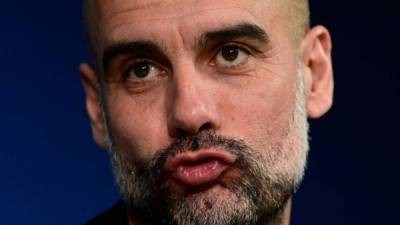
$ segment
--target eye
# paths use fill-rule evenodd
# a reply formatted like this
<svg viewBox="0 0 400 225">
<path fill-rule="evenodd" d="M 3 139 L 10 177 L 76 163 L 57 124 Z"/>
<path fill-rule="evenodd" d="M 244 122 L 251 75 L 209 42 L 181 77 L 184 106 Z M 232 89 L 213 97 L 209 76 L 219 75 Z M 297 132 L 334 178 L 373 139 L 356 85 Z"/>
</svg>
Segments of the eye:
<svg viewBox="0 0 400 225">
<path fill-rule="evenodd" d="M 226 45 L 221 47 L 216 56 L 215 61 L 214 63 L 218 66 L 230 68 L 238 66 L 246 62 L 249 56 L 250 56 L 249 52 L 242 47 L 238 46 L 239 45 L 229 44 L 231 45 Z"/>
<path fill-rule="evenodd" d="M 126 75 L 128 80 L 129 79 L 135 81 L 139 81 L 152 79 L 158 76 L 163 73 L 163 71 L 155 66 L 154 64 L 148 61 L 144 60 L 140 60 L 133 63 L 129 68 Z"/>
</svg>

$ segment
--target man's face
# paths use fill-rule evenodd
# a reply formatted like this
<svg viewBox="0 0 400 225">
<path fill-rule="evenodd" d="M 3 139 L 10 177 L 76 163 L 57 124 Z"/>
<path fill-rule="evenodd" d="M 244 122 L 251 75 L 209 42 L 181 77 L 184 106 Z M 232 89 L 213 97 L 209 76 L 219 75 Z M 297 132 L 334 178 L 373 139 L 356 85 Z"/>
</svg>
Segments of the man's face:
<svg viewBox="0 0 400 225">
<path fill-rule="evenodd" d="M 287 23 L 285 7 L 275 1 L 208 1 L 204 0 L 166 1 L 138 1 L 117 0 L 113 1 L 99 1 L 97 31 L 100 75 L 104 78 L 102 82 L 107 133 L 112 144 L 111 154 L 118 183 L 126 202 L 148 220 L 154 219 L 154 224 L 167 221 L 180 224 L 208 224 L 253 223 L 262 218 L 271 219 L 281 211 L 302 178 L 307 150 L 307 128 L 302 70 L 296 48 L 286 28 Z"/>
</svg>

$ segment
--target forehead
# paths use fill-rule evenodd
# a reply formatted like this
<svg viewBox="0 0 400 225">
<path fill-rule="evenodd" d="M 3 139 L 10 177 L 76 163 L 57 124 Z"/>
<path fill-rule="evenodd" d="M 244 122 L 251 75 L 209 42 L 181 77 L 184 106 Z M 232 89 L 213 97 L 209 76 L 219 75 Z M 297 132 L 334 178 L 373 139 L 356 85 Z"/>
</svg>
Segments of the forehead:
<svg viewBox="0 0 400 225">
<path fill-rule="evenodd" d="M 225 8 L 227 9 L 231 8 L 232 9 L 236 8 L 246 10 L 252 13 L 258 14 L 265 9 L 271 9 L 275 5 L 277 0 L 97 0 L 96 3 L 98 3 L 102 16 L 106 18 L 117 14 L 133 12 L 135 11 L 139 14 L 144 14 L 152 12 L 159 12 L 155 15 L 146 15 L 152 17 L 157 16 L 161 18 L 185 16 L 187 14 L 195 13 L 196 11 L 221 9 Z"/>
<path fill-rule="evenodd" d="M 204 32 L 245 22 L 250 23 L 254 23 L 268 31 L 272 30 L 274 25 L 283 17 L 277 0 L 97 0 L 97 6 L 95 8 L 97 17 L 94 23 L 97 23 L 101 42 L 99 47 L 103 49 L 111 43 L 120 40 L 126 40 L 143 39 L 150 40 L 171 39 L 171 35 L 175 35 L 175 39 L 180 39 L 185 43 L 189 43 L 196 36 Z"/>
</svg>

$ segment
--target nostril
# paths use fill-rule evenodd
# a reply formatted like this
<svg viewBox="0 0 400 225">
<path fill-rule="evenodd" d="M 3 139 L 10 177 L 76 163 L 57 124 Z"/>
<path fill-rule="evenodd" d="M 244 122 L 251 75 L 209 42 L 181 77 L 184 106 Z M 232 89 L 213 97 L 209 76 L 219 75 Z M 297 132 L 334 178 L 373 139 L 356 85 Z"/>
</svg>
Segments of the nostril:
<svg viewBox="0 0 400 225">
<path fill-rule="evenodd" d="M 179 128 L 176 130 L 176 135 L 177 137 L 181 137 L 185 136 L 187 132 L 183 129 Z"/>
<path fill-rule="evenodd" d="M 177 128 L 175 134 L 178 137 L 184 137 L 184 136 L 196 133 L 207 130 L 210 130 L 212 127 L 211 123 L 204 123 L 199 129 L 193 130 L 192 131 L 181 128 Z"/>
<path fill-rule="evenodd" d="M 204 123 L 199 129 L 198 132 L 201 132 L 202 131 L 211 129 L 212 127 L 211 123 L 207 122 L 208 123 Z"/>
</svg>

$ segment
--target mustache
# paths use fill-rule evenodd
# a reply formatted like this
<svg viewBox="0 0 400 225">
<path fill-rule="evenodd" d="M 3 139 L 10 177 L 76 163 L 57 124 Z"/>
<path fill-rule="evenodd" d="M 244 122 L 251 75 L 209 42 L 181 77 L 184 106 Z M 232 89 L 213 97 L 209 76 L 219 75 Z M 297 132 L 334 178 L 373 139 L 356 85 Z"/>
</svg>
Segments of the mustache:
<svg viewBox="0 0 400 225">
<path fill-rule="evenodd" d="M 237 157 L 234 164 L 231 168 L 237 171 L 242 178 L 246 177 L 246 179 L 239 179 L 231 180 L 231 183 L 228 188 L 238 195 L 247 196 L 256 204 L 260 204 L 264 199 L 260 198 L 261 192 L 257 187 L 262 187 L 265 180 L 262 174 L 262 170 L 259 166 L 260 155 L 249 146 L 243 140 L 226 137 L 217 134 L 213 131 L 202 131 L 192 135 L 180 136 L 175 141 L 165 148 L 159 151 L 147 165 L 147 170 L 142 172 L 147 175 L 147 179 L 151 181 L 153 187 L 159 191 L 153 191 L 153 193 L 164 193 L 166 190 L 164 185 L 165 177 L 163 173 L 163 168 L 167 160 L 178 154 L 186 152 L 194 152 L 202 149 L 214 147 L 218 151 L 224 151 Z M 257 177 L 261 179 L 254 179 Z"/>
</svg>

